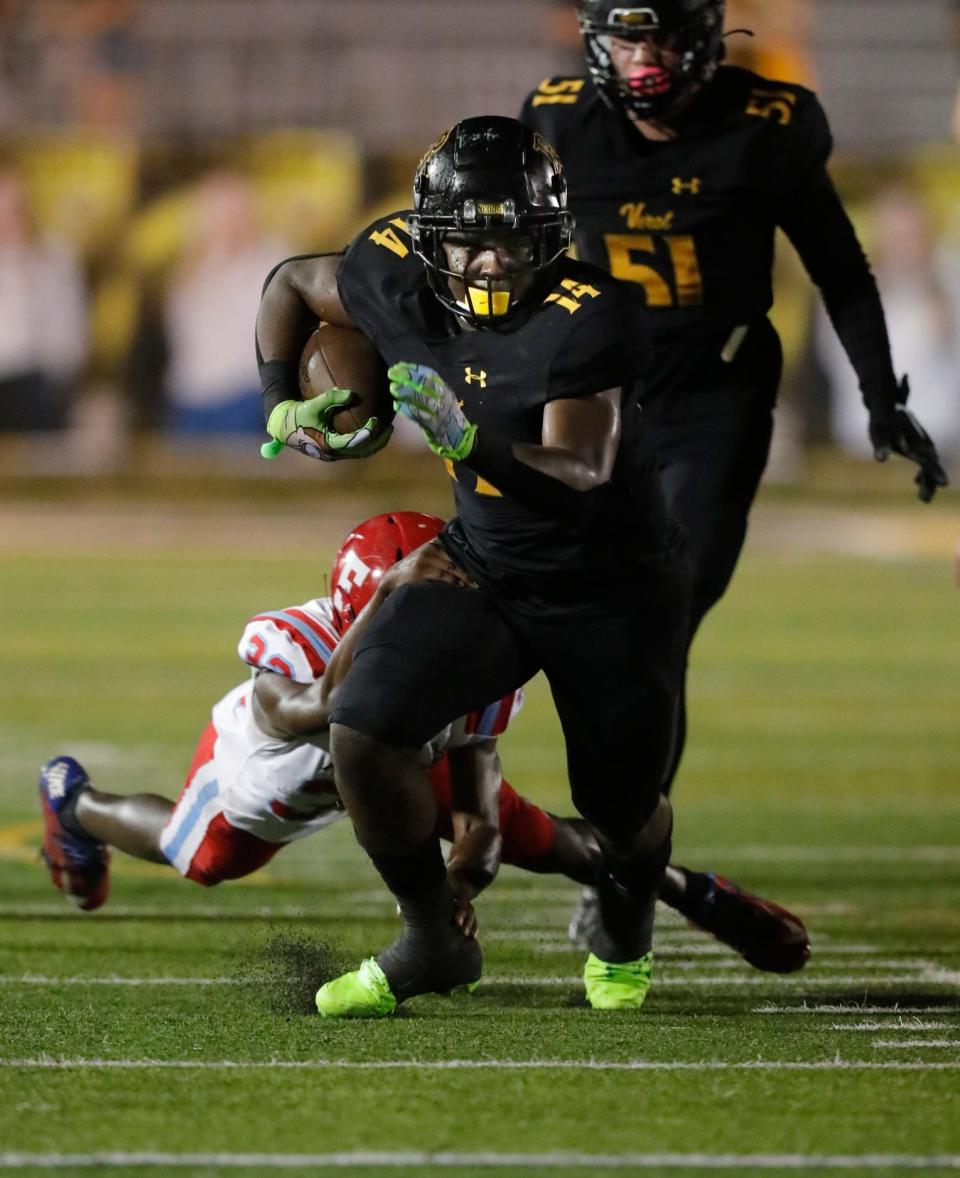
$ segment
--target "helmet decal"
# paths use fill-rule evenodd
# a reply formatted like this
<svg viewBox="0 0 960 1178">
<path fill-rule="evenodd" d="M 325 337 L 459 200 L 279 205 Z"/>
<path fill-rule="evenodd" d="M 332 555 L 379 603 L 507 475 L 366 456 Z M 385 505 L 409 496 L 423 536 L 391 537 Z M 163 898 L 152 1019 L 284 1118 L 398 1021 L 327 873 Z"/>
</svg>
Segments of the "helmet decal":
<svg viewBox="0 0 960 1178">
<path fill-rule="evenodd" d="M 534 131 L 533 138 L 533 146 L 535 150 L 546 156 L 552 165 L 556 172 L 562 174 L 564 170 L 562 162 L 554 146 L 537 131 Z"/>
<path fill-rule="evenodd" d="M 441 134 L 430 146 L 424 153 L 419 162 L 417 168 L 417 172 L 424 168 L 427 163 L 444 147 L 452 132 L 452 127 Z"/>
</svg>

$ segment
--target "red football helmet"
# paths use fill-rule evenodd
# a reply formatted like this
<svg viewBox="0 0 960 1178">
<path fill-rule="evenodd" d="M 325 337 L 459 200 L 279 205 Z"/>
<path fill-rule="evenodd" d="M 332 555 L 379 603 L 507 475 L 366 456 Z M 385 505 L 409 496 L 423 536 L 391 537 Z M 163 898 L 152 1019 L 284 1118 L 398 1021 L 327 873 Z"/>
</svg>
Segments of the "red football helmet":
<svg viewBox="0 0 960 1178">
<path fill-rule="evenodd" d="M 333 610 L 339 633 L 345 633 L 372 596 L 384 572 L 404 557 L 438 535 L 446 523 L 438 517 L 417 512 L 396 512 L 373 517 L 355 527 L 339 550 L 332 569 L 332 588 Z"/>
</svg>

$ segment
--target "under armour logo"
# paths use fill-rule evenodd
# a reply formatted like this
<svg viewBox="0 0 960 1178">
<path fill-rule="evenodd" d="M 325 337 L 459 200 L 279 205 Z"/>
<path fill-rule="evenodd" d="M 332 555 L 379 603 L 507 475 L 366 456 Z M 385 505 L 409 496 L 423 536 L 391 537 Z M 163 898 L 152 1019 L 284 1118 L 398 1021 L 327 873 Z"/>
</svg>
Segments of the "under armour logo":
<svg viewBox="0 0 960 1178">
<path fill-rule="evenodd" d="M 685 182 L 681 177 L 674 177 L 672 181 L 672 191 L 674 195 L 682 195 L 687 194 L 695 196 L 701 194 L 702 184 L 702 180 L 696 176 Z"/>
<path fill-rule="evenodd" d="M 478 373 L 474 373 L 471 366 L 465 367 L 465 378 L 467 383 L 470 384 L 477 382 L 482 390 L 487 387 L 487 373 L 482 370 Z"/>
</svg>

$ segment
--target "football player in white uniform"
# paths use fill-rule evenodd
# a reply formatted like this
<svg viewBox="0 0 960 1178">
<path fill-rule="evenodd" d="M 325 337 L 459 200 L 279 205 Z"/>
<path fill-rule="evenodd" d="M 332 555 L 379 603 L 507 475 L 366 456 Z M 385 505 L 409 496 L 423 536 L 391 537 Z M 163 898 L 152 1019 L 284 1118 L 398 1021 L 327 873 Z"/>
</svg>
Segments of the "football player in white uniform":
<svg viewBox="0 0 960 1178">
<path fill-rule="evenodd" d="M 183 876 L 205 886 L 248 875 L 268 862 L 283 847 L 345 816 L 333 778 L 328 729 L 329 704 L 350 662 L 356 640 L 392 589 L 419 579 L 470 584 L 435 539 L 444 522 L 435 517 L 406 512 L 375 517 L 354 529 L 338 555 L 333 572 L 334 596 L 255 616 L 246 625 L 237 650 L 253 676 L 229 691 L 214 707 L 178 802 L 152 794 L 117 796 L 96 790 L 77 761 L 61 755 L 46 763 L 40 777 L 40 793 L 45 822 L 44 855 L 53 883 L 86 910 L 97 908 L 108 898 L 110 846 L 149 861 L 172 864 Z M 467 931 L 474 928 L 469 901 L 493 879 L 501 859 L 535 871 L 561 871 L 584 883 L 595 877 L 598 850 L 583 821 L 555 819 L 502 783 L 495 742 L 522 704 L 521 690 L 450 725 L 424 748 L 437 802 L 439 833 L 454 844 L 447 868 L 460 904 L 455 918 Z"/>
</svg>

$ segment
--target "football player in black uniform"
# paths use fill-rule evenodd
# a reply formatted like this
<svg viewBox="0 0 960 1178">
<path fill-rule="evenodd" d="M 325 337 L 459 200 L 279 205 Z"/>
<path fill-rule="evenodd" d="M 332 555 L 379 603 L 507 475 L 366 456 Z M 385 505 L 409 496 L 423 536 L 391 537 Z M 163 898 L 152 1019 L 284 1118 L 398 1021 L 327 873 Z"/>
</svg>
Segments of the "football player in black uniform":
<svg viewBox="0 0 960 1178">
<path fill-rule="evenodd" d="M 526 99 L 520 118 L 553 142 L 566 165 L 578 256 L 635 285 L 645 300 L 653 339 L 642 394 L 644 416 L 657 452 L 669 505 L 686 530 L 693 582 L 689 640 L 728 585 L 744 541 L 748 514 L 767 460 L 781 363 L 780 343 L 769 319 L 775 228 L 784 229 L 821 292 L 829 315 L 859 377 L 875 455 L 882 462 L 894 451 L 916 463 L 919 495 L 926 502 L 948 481 L 929 437 L 906 407 L 908 385 L 894 375 L 882 307 L 869 265 L 825 167 L 833 145 L 826 117 L 814 94 L 800 86 L 770 81 L 746 70 L 724 66 L 724 0 L 581 0 L 577 5 L 589 76 L 548 79 Z M 688 901 L 694 908 L 717 892 L 716 878 L 691 872 Z M 683 748 L 685 719 L 683 708 L 669 777 L 672 781 Z"/>
<path fill-rule="evenodd" d="M 397 407 L 420 426 L 452 477 L 458 515 L 440 536 L 448 552 L 478 588 L 426 583 L 397 591 L 360 641 L 332 716 L 331 743 L 340 791 L 361 843 L 399 903 L 405 925 L 398 942 L 317 993 L 324 1015 L 381 1015 L 411 996 L 475 981 L 482 971 L 479 945 L 459 932 L 435 828 L 435 803 L 417 750 L 449 722 L 524 683 L 540 668 L 547 674 L 563 727 L 573 801 L 597 831 L 606 863 L 599 886 L 600 913 L 584 975 L 588 999 L 596 1007 L 639 1007 L 650 985 L 654 900 L 669 856 L 672 814 L 660 787 L 671 750 L 687 623 L 688 579 L 679 533 L 665 507 L 658 474 L 632 418 L 622 421 L 621 402 L 644 358 L 643 312 L 634 289 L 567 255 L 572 225 L 560 160 L 543 137 L 512 119 L 485 117 L 461 122 L 429 148 L 415 175 L 415 212 L 386 217 L 362 232 L 344 254 L 294 259 L 280 266 L 266 285 L 257 330 L 271 431 L 277 441 L 300 447 L 299 413 L 315 411 L 296 399 L 296 356 L 316 319 L 358 327 L 375 343 L 388 364 Z"/>
</svg>

